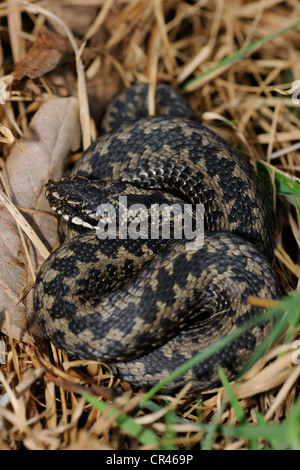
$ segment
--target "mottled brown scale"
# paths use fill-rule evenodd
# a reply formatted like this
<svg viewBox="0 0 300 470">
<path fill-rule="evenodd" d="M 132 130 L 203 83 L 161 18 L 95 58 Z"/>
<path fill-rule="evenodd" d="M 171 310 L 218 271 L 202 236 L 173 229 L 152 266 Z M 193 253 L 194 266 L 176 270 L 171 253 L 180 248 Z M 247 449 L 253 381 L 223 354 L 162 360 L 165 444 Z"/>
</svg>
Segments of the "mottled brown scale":
<svg viewBox="0 0 300 470">
<path fill-rule="evenodd" d="M 203 247 L 194 251 L 187 250 L 187 240 L 99 240 L 94 230 L 71 228 L 69 223 L 61 222 L 66 240 L 44 263 L 37 276 L 34 302 L 44 334 L 59 347 L 71 354 L 87 359 L 94 359 L 110 363 L 116 373 L 134 384 L 149 387 L 168 376 L 172 370 L 230 333 L 259 311 L 257 307 L 250 306 L 247 301 L 249 294 L 265 298 L 278 298 L 280 294 L 277 278 L 271 266 L 274 244 L 274 216 L 269 198 L 253 168 L 244 157 L 214 133 L 200 124 L 180 97 L 166 86 L 158 86 L 156 98 L 160 116 L 146 117 L 147 86 L 140 85 L 123 91 L 110 105 L 102 126 L 106 133 L 86 151 L 73 169 L 71 182 L 73 202 L 77 202 L 75 192 L 77 182 L 80 187 L 85 178 L 92 181 L 90 193 L 97 197 L 97 183 L 102 185 L 105 201 L 112 201 L 119 193 L 110 193 L 117 183 L 124 186 L 120 194 L 133 194 L 148 202 L 155 198 L 194 205 L 205 204 L 205 234 Z M 270 327 L 270 323 L 255 327 L 242 335 L 228 346 L 184 374 L 164 389 L 173 391 L 191 379 L 193 390 L 204 390 L 218 384 L 217 364 L 221 365 L 232 380 Z M 84 209 L 80 216 L 84 219 L 90 197 L 84 196 Z M 61 181 L 57 188 L 64 187 Z"/>
</svg>

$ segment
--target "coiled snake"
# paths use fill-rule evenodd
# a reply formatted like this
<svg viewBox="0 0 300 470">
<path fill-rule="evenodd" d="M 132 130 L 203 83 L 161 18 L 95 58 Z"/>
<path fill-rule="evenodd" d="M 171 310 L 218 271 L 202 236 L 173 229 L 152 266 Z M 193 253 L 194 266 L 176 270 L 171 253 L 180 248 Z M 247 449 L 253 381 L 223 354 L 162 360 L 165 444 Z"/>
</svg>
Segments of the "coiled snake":
<svg viewBox="0 0 300 470">
<path fill-rule="evenodd" d="M 63 243 L 46 260 L 39 271 L 35 286 L 34 305 L 43 333 L 56 345 L 74 356 L 108 362 L 127 381 L 146 387 L 152 386 L 188 359 L 231 332 L 260 310 L 247 303 L 249 294 L 265 298 L 279 298 L 278 282 L 271 265 L 274 243 L 274 218 L 269 198 L 253 168 L 244 157 L 214 133 L 200 124 L 180 96 L 165 85 L 158 85 L 156 92 L 157 116 L 147 116 L 147 85 L 137 85 L 120 93 L 109 106 L 102 126 L 104 134 L 85 152 L 75 166 L 70 177 L 47 185 L 47 195 L 50 205 L 61 217 L 60 223 Z M 98 206 L 106 202 L 116 208 L 119 195 L 126 196 L 128 205 L 140 201 L 149 209 L 155 202 L 193 206 L 204 204 L 204 245 L 198 249 L 187 250 L 187 239 L 135 238 L 100 238 L 95 227 L 103 216 L 103 223 L 108 223 L 108 215 L 97 211 Z M 230 380 L 235 376 L 270 326 L 266 324 L 257 326 L 205 361 L 192 368 L 167 386 L 165 390 L 174 390 L 191 379 L 194 391 L 207 389 L 219 383 L 217 365 L 221 364 Z"/>
</svg>

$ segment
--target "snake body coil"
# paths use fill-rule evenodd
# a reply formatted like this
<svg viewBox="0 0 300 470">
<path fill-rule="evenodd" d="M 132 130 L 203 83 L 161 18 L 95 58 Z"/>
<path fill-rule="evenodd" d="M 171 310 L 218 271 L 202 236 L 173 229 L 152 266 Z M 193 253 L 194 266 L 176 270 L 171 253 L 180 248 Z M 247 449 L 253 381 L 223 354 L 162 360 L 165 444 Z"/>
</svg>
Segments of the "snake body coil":
<svg viewBox="0 0 300 470">
<path fill-rule="evenodd" d="M 235 330 L 260 310 L 246 302 L 250 294 L 264 298 L 279 298 L 279 285 L 271 266 L 274 244 L 274 218 L 270 202 L 260 180 L 246 159 L 214 133 L 197 122 L 189 108 L 174 91 L 163 85 L 157 86 L 156 103 L 160 116 L 146 117 L 147 86 L 139 85 L 123 91 L 110 105 L 103 123 L 105 134 L 86 151 L 76 165 L 70 178 L 48 183 L 47 196 L 51 207 L 62 215 L 63 244 L 51 254 L 39 271 L 35 288 L 34 305 L 43 331 L 57 346 L 70 353 L 83 358 L 101 360 L 111 364 L 115 372 L 132 383 L 148 387 L 169 375 L 171 371 L 199 352 Z M 154 204 L 204 205 L 204 245 L 196 250 L 187 250 L 187 239 L 107 239 L 100 240 L 94 228 L 100 220 L 96 208 L 104 202 L 116 206 L 119 195 L 127 196 L 129 205 L 139 200 L 149 209 Z M 217 367 L 220 363 L 230 380 L 235 376 L 267 331 L 269 323 L 255 327 L 172 382 L 164 389 L 173 391 L 191 379 L 194 390 L 205 390 L 219 383 Z"/>
</svg>

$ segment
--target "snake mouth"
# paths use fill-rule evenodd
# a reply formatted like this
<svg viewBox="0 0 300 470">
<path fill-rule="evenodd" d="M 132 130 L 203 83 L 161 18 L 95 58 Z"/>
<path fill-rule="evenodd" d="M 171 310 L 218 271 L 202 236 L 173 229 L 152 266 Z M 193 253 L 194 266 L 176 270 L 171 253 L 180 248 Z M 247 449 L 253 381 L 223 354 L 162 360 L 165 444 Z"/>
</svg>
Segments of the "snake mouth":
<svg viewBox="0 0 300 470">
<path fill-rule="evenodd" d="M 62 217 L 68 222 L 70 222 L 76 225 L 80 225 L 86 228 L 92 229 L 96 229 L 96 226 L 94 226 L 86 221 L 77 216 L 70 217 L 68 214 L 62 214 Z"/>
<path fill-rule="evenodd" d="M 89 210 L 87 210 L 83 213 L 82 209 L 79 204 L 71 201 L 65 200 L 59 193 L 54 191 L 55 192 L 49 193 L 48 201 L 51 209 L 60 216 L 66 221 L 76 225 L 80 225 L 86 228 L 91 229 L 96 229 L 96 220 L 93 226 L 94 219 L 96 218 L 96 214 Z M 84 217 L 79 217 L 82 213 Z"/>
<path fill-rule="evenodd" d="M 97 229 L 97 225 L 103 216 L 97 212 L 100 203 L 106 195 L 107 189 L 107 183 L 100 181 L 91 181 L 84 177 L 78 176 L 64 177 L 57 181 L 49 180 L 46 186 L 46 197 L 52 210 L 67 222 L 75 225 L 84 227 L 88 229 Z"/>
</svg>

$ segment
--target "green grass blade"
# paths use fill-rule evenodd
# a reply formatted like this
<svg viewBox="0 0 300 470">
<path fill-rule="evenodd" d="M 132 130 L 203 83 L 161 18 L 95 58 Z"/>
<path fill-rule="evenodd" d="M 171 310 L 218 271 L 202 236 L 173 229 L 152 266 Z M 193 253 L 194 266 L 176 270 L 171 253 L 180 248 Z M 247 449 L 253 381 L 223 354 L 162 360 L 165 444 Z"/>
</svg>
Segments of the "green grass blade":
<svg viewBox="0 0 300 470">
<path fill-rule="evenodd" d="M 256 162 L 257 171 L 265 186 L 269 193 L 273 194 L 275 189 L 277 195 L 285 196 L 296 209 L 300 216 L 300 183 L 294 179 L 290 177 L 283 172 L 277 169 L 273 166 L 267 163 L 259 161 Z"/>
<path fill-rule="evenodd" d="M 272 439 L 276 439 L 276 443 L 277 442 L 283 441 L 287 432 L 287 425 L 282 423 L 279 427 L 279 425 L 266 423 L 261 424 L 251 425 L 249 423 L 240 425 L 232 426 L 228 426 L 224 425 L 219 427 L 219 432 L 224 436 L 229 437 L 255 439 L 264 439 L 268 440 Z"/>
<path fill-rule="evenodd" d="M 247 362 L 239 375 L 241 376 L 254 365 L 257 361 L 271 346 L 278 339 L 282 333 L 290 327 L 294 330 L 300 323 L 300 290 L 293 295 L 286 297 L 284 301 L 282 301 L 281 305 L 283 308 L 282 312 L 282 316 L 278 316 L 277 321 L 275 321 L 270 332 L 260 345 L 255 349 L 250 358 Z M 286 315 L 284 310 L 284 309 L 286 309 Z"/>
<path fill-rule="evenodd" d="M 258 424 L 245 423 L 234 426 L 220 426 L 218 430 L 219 433 L 224 436 L 238 438 L 245 438 L 254 440 L 263 439 L 269 442 L 271 450 L 300 450 L 300 429 L 299 425 L 300 419 L 300 401 L 298 400 L 295 404 L 288 417 L 284 421 L 277 423 L 273 423 L 265 422 L 262 416 L 258 412 L 257 415 Z"/>
<path fill-rule="evenodd" d="M 197 82 L 198 82 L 218 69 L 227 65 L 229 66 L 239 59 L 246 56 L 255 51 L 259 47 L 268 42 L 270 42 L 280 36 L 293 29 L 297 28 L 300 24 L 300 19 L 298 19 L 292 23 L 288 26 L 280 30 L 275 31 L 265 36 L 254 41 L 245 47 L 238 50 L 234 52 L 231 56 L 227 57 L 222 60 L 217 64 L 201 74 L 188 81 L 183 87 L 183 89 L 188 91 L 191 88 L 195 86 Z"/>
<path fill-rule="evenodd" d="M 239 401 L 233 392 L 230 386 L 226 376 L 222 368 L 219 366 L 218 368 L 221 381 L 224 388 L 227 394 L 228 400 L 235 413 L 237 420 L 240 424 L 247 424 L 247 419 L 246 415 L 244 411 L 240 405 Z M 250 448 L 251 450 L 255 450 L 259 449 L 259 445 L 257 439 L 252 437 L 252 438 L 248 439 L 250 440 Z M 250 426 L 249 422 L 248 425 Z"/>
<path fill-rule="evenodd" d="M 176 450 L 177 448 L 175 444 L 176 434 L 174 427 L 176 420 L 176 415 L 175 410 L 171 409 L 166 413 L 165 417 L 166 431 L 164 440 L 165 444 L 161 448 L 164 450 Z"/>
<path fill-rule="evenodd" d="M 227 396 L 228 400 L 232 407 L 235 413 L 237 420 L 241 423 L 245 421 L 246 420 L 246 416 L 241 406 L 240 405 L 238 400 L 234 394 L 230 386 L 226 376 L 221 366 L 218 366 L 218 370 L 222 384 L 227 394 Z"/>
</svg>

